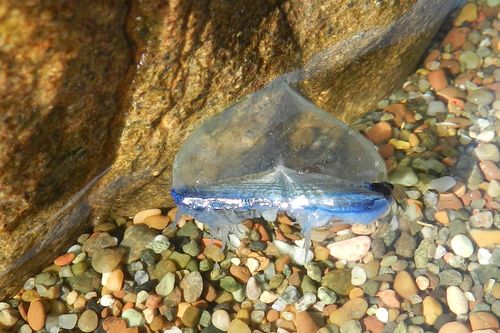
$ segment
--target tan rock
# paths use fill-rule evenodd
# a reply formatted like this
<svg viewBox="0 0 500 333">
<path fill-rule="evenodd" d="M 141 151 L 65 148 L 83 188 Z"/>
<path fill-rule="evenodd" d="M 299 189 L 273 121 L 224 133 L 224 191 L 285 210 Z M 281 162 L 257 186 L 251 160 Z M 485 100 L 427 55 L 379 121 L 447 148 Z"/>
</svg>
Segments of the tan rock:
<svg viewBox="0 0 500 333">
<path fill-rule="evenodd" d="M 445 226 L 449 224 L 449 220 L 448 213 L 445 211 L 439 211 L 435 212 L 434 216 L 436 220 L 437 221 L 443 225 L 445 225 Z"/>
<path fill-rule="evenodd" d="M 486 161 L 481 161 L 479 164 L 481 170 L 485 176 L 487 180 L 491 181 L 494 180 L 500 180 L 500 168 L 492 161 L 484 160 Z"/>
<path fill-rule="evenodd" d="M 489 230 L 477 229 L 473 229 L 471 230 L 470 231 L 470 235 L 476 244 L 480 247 L 488 247 L 496 245 L 500 245 L 500 230 Z"/>
<path fill-rule="evenodd" d="M 455 18 L 453 22 L 454 26 L 460 26 L 464 24 L 466 22 L 472 22 L 476 20 L 478 16 L 477 4 L 469 2 L 463 6 L 459 13 Z"/>
<path fill-rule="evenodd" d="M 418 294 L 418 289 L 416 284 L 412 275 L 406 271 L 401 271 L 396 274 L 393 284 L 394 289 L 398 294 L 404 298 L 409 298 L 414 295 Z"/>
<path fill-rule="evenodd" d="M 369 129 L 366 133 L 366 137 L 373 142 L 373 143 L 378 144 L 388 141 L 392 136 L 392 129 L 391 125 L 387 122 L 382 121 L 376 124 Z"/>
<path fill-rule="evenodd" d="M 37 299 L 33 301 L 30 304 L 27 315 L 28 321 L 28 323 L 33 330 L 40 330 L 44 327 L 46 318 L 46 310 L 44 305 L 41 300 Z"/>
<path fill-rule="evenodd" d="M 488 329 L 492 329 L 497 330 L 499 329 L 499 322 L 497 317 L 493 314 L 489 312 L 474 312 L 469 316 L 469 320 L 473 331 Z"/>
<path fill-rule="evenodd" d="M 455 321 L 453 322 L 449 322 L 445 324 L 439 329 L 439 333 L 469 333 L 471 332 L 469 328 L 460 322 Z"/>
<path fill-rule="evenodd" d="M 161 230 L 163 230 L 170 222 L 171 221 L 169 216 L 161 215 L 153 215 L 144 219 L 143 223 L 154 229 Z"/>
<path fill-rule="evenodd" d="M 443 312 L 442 306 L 441 305 L 438 300 L 437 300 L 431 296 L 428 296 L 424 298 L 423 303 L 423 314 L 425 318 L 426 324 L 433 326 L 436 320 Z"/>
<path fill-rule="evenodd" d="M 430 72 L 428 75 L 428 80 L 434 90 L 434 91 L 438 91 L 448 86 L 448 84 L 445 72 L 441 69 L 437 70 L 435 70 Z"/>
<path fill-rule="evenodd" d="M 306 311 L 296 312 L 294 323 L 297 329 L 297 333 L 314 333 L 318 331 L 320 327 L 319 326 L 315 321 L 313 317 Z"/>
<path fill-rule="evenodd" d="M 251 333 L 251 331 L 248 325 L 243 321 L 239 319 L 235 319 L 233 320 L 232 320 L 229 326 L 228 333 Z"/>
</svg>

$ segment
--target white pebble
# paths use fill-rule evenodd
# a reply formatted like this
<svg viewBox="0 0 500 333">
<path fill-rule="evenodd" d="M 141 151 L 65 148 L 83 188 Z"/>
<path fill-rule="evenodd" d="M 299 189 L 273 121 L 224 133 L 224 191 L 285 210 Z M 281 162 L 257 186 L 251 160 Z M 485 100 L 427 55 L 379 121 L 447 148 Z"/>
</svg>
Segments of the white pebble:
<svg viewBox="0 0 500 333">
<path fill-rule="evenodd" d="M 259 267 L 260 267 L 260 263 L 257 259 L 253 258 L 247 258 L 245 265 L 246 265 L 250 272 L 251 273 L 252 273 L 256 272 Z"/>
<path fill-rule="evenodd" d="M 492 142 L 495 137 L 495 132 L 490 130 L 491 131 L 485 131 L 480 133 L 477 137 L 477 141 L 485 143 Z"/>
<path fill-rule="evenodd" d="M 376 318 L 383 323 L 387 323 L 389 319 L 389 314 L 387 309 L 382 307 L 381 307 L 377 309 L 375 313 Z"/>
<path fill-rule="evenodd" d="M 220 309 L 213 312 L 211 320 L 212 320 L 212 324 L 217 328 L 225 332 L 228 331 L 230 323 L 230 317 L 228 313 L 224 310 Z"/>
<path fill-rule="evenodd" d="M 355 266 L 354 267 L 351 271 L 351 282 L 354 286 L 358 286 L 363 285 L 366 281 L 367 277 L 366 273 L 361 266 Z"/>
<path fill-rule="evenodd" d="M 457 315 L 462 315 L 468 313 L 468 302 L 463 292 L 459 287 L 455 286 L 449 286 L 446 291 L 446 297 L 448 306 L 451 311 Z"/>
<path fill-rule="evenodd" d="M 447 108 L 445 104 L 443 102 L 439 101 L 431 101 L 428 106 L 427 113 L 430 116 L 434 116 L 438 113 L 447 113 Z"/>
<path fill-rule="evenodd" d="M 483 248 L 479 248 L 478 251 L 478 262 L 483 265 L 489 265 L 490 259 L 492 257 L 492 253 L 487 249 Z"/>
<path fill-rule="evenodd" d="M 298 312 L 300 312 L 305 311 L 315 303 L 316 303 L 317 299 L 316 294 L 311 292 L 307 292 L 295 303 L 295 307 Z"/>
<path fill-rule="evenodd" d="M 143 223 L 146 218 L 152 216 L 157 215 L 161 215 L 161 210 L 159 209 L 149 209 L 138 212 L 135 216 L 134 215 L 133 222 L 134 224 L 138 224 Z"/>
<path fill-rule="evenodd" d="M 107 307 L 112 305 L 115 301 L 115 299 L 110 295 L 102 295 L 99 301 L 102 306 Z"/>
<path fill-rule="evenodd" d="M 272 293 L 266 290 L 267 291 L 263 291 L 259 299 L 260 301 L 264 303 L 269 304 L 275 301 L 278 297 L 278 295 Z"/>
<path fill-rule="evenodd" d="M 447 176 L 445 176 L 440 178 L 434 179 L 429 183 L 429 188 L 435 190 L 439 192 L 445 192 L 449 190 L 455 186 L 456 185 L 456 181 L 453 177 Z"/>
<path fill-rule="evenodd" d="M 434 259 L 439 259 L 443 257 L 446 253 L 447 252 L 445 247 L 441 245 L 438 245 L 435 252 Z"/>
<path fill-rule="evenodd" d="M 473 244 L 472 243 L 470 239 L 464 235 L 460 234 L 458 234 L 452 238 L 450 244 L 452 249 L 455 254 L 464 258 L 468 258 L 469 257 L 473 254 L 474 250 Z"/>
<path fill-rule="evenodd" d="M 344 240 L 327 245 L 331 255 L 335 258 L 350 261 L 357 261 L 363 258 L 367 254 L 369 250 L 371 245 L 371 241 L 370 237 L 366 236 L 360 236 Z"/>
<path fill-rule="evenodd" d="M 286 254 L 290 257 L 295 264 L 302 266 L 309 262 L 313 259 L 313 251 L 309 249 L 303 247 L 295 246 L 289 244 L 283 241 L 277 240 L 272 241 L 276 247 L 281 253 Z"/>
</svg>

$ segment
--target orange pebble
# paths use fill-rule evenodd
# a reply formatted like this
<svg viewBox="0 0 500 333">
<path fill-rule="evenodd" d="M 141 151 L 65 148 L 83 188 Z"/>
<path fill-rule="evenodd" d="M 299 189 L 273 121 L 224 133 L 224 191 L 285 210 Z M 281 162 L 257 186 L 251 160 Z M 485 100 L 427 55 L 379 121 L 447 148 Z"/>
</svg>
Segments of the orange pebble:
<svg viewBox="0 0 500 333">
<path fill-rule="evenodd" d="M 69 264 L 75 259 L 76 255 L 75 253 L 70 252 L 60 256 L 54 260 L 54 264 L 58 266 L 64 266 Z"/>
</svg>

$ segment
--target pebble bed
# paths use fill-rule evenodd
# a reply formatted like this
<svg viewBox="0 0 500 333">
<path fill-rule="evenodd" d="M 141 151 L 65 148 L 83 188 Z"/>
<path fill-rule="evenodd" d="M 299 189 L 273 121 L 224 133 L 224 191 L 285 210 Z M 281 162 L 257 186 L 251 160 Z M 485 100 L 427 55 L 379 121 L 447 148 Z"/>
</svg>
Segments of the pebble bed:
<svg viewBox="0 0 500 333">
<path fill-rule="evenodd" d="M 500 85 L 499 0 L 478 1 L 466 3 L 453 20 L 451 30 L 432 45 L 419 69 L 388 99 L 379 102 L 378 109 L 353 124 L 375 144 L 386 161 L 391 182 L 396 185 L 397 205 L 392 220 L 371 225 L 337 226 L 313 233 L 311 250 L 306 255 L 300 231 L 286 215 L 279 215 L 275 221 L 246 221 L 230 237 L 224 249 L 220 241 L 212 239 L 202 225 L 186 217 L 174 223 L 175 210 L 152 209 L 140 212 L 133 218 L 117 218 L 95 227 L 41 273 L 29 279 L 15 297 L 0 303 L 0 332 L 96 332 L 233 333 L 268 332 L 329 333 L 392 332 L 493 333 L 499 331 L 500 301 L 500 173 L 499 164 L 500 102 L 497 98 Z"/>
</svg>

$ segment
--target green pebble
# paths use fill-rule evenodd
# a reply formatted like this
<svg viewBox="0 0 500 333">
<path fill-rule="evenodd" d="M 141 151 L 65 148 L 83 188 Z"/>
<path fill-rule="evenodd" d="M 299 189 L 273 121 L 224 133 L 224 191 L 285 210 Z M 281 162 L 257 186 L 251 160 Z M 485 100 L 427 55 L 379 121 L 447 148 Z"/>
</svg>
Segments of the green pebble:
<svg viewBox="0 0 500 333">
<path fill-rule="evenodd" d="M 337 294 L 344 295 L 348 295 L 354 286 L 351 283 L 351 275 L 350 271 L 346 270 L 335 270 L 329 272 L 323 276 L 322 281 L 322 286 L 324 286 L 335 292 Z"/>
<path fill-rule="evenodd" d="M 235 301 L 240 303 L 244 301 L 246 297 L 245 292 L 243 288 L 241 288 L 231 293 Z"/>
<path fill-rule="evenodd" d="M 226 291 L 231 292 L 233 292 L 243 288 L 242 287 L 232 276 L 224 276 L 220 281 L 220 287 Z"/>
<path fill-rule="evenodd" d="M 313 280 L 319 282 L 321 282 L 322 274 L 322 270 L 320 266 L 317 263 L 311 262 L 307 264 L 306 265 L 305 267 L 307 271 L 307 276 L 311 278 Z"/>
<path fill-rule="evenodd" d="M 179 268 L 184 269 L 185 269 L 191 258 L 192 257 L 186 254 L 180 253 L 176 251 L 175 251 L 167 258 L 169 259 L 176 263 Z"/>
<path fill-rule="evenodd" d="M 75 275 L 79 275 L 86 271 L 87 270 L 87 266 L 86 262 L 80 262 L 71 266 L 72 273 Z"/>
<path fill-rule="evenodd" d="M 317 295 L 320 300 L 325 304 L 327 305 L 332 304 L 336 302 L 337 298 L 335 293 L 329 289 L 325 287 L 320 287 L 319 289 L 318 287 Z"/>
<path fill-rule="evenodd" d="M 140 327 L 145 325 L 145 320 L 141 312 L 131 308 L 130 308 L 122 312 L 122 318 L 124 318 L 127 322 L 129 327 Z"/>
<path fill-rule="evenodd" d="M 414 253 L 414 260 L 416 268 L 425 268 L 429 262 L 429 257 L 431 253 L 431 249 L 436 246 L 430 240 L 424 239 L 417 248 Z"/>
<path fill-rule="evenodd" d="M 157 279 L 161 279 L 166 273 L 171 272 L 176 272 L 177 270 L 176 263 L 173 261 L 169 259 L 161 259 L 157 264 L 155 268 L 154 267 L 153 276 Z"/>
<path fill-rule="evenodd" d="M 52 286 L 57 282 L 58 278 L 59 277 L 55 274 L 50 272 L 43 272 L 35 276 L 35 283 L 38 285 L 48 286 Z"/>
<path fill-rule="evenodd" d="M 222 275 L 222 270 L 218 269 L 215 269 L 210 272 L 210 280 L 212 281 L 216 281 L 221 279 Z"/>
<path fill-rule="evenodd" d="M 155 290 L 158 295 L 165 296 L 169 295 L 173 290 L 175 286 L 175 274 L 170 272 L 169 272 L 165 274 L 165 275 L 160 281 L 156 287 Z"/>
<path fill-rule="evenodd" d="M 307 276 L 304 276 L 301 282 L 300 288 L 301 288 L 303 294 L 307 293 L 308 292 L 316 293 L 318 289 L 316 284 L 312 278 L 306 275 Z"/>
<path fill-rule="evenodd" d="M 393 170 L 389 175 L 389 181 L 393 184 L 407 186 L 412 186 L 418 183 L 418 178 L 412 168 L 408 167 L 403 167 L 399 166 Z"/>
<path fill-rule="evenodd" d="M 269 284 L 269 288 L 271 289 L 275 289 L 279 287 L 285 278 L 285 275 L 281 273 L 278 273 L 270 279 Z"/>
<path fill-rule="evenodd" d="M 200 250 L 198 242 L 194 239 L 192 239 L 187 243 L 182 246 L 182 248 L 183 252 L 193 257 L 196 257 L 199 253 Z"/>
<path fill-rule="evenodd" d="M 198 265 L 199 267 L 198 261 L 194 258 L 192 258 L 189 262 L 186 267 L 187 270 L 191 272 L 197 271 L 199 270 Z"/>
<path fill-rule="evenodd" d="M 210 325 L 211 321 L 211 314 L 207 310 L 203 310 L 199 320 L 199 324 L 204 327 L 208 327 Z"/>
<path fill-rule="evenodd" d="M 94 291 L 95 286 L 99 285 L 100 281 L 100 277 L 98 273 L 92 270 L 88 270 L 78 275 L 72 277 L 66 278 L 69 284 L 72 289 L 81 293 L 86 293 Z"/>
<path fill-rule="evenodd" d="M 204 328 L 201 332 L 202 333 L 223 333 L 225 332 L 215 327 L 211 324 L 210 325 Z"/>
<path fill-rule="evenodd" d="M 210 259 L 205 258 L 200 262 L 199 267 L 200 271 L 205 272 L 212 270 L 214 266 L 214 261 Z"/>
<path fill-rule="evenodd" d="M 177 231 L 176 236 L 178 237 L 182 237 L 199 238 L 201 234 L 201 230 L 197 227 L 194 221 L 189 221 Z"/>
<path fill-rule="evenodd" d="M 367 280 L 362 286 L 364 293 L 370 296 L 374 297 L 377 293 L 379 289 L 379 282 L 374 280 Z"/>
<path fill-rule="evenodd" d="M 222 249 L 217 246 L 214 244 L 209 244 L 209 245 L 205 247 L 204 253 L 207 257 L 208 258 L 213 260 L 216 262 L 220 262 L 224 260 L 225 259 L 225 255 Z"/>
<path fill-rule="evenodd" d="M 153 250 L 149 249 L 144 249 L 146 250 L 141 251 L 140 256 L 141 261 L 149 265 L 153 265 L 156 261 L 156 254 Z"/>
</svg>

